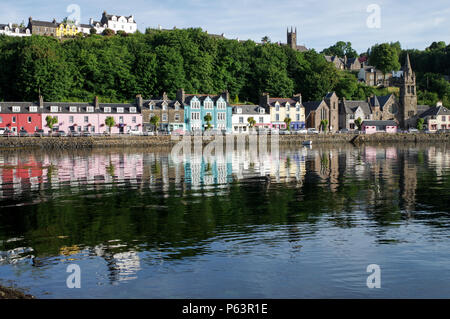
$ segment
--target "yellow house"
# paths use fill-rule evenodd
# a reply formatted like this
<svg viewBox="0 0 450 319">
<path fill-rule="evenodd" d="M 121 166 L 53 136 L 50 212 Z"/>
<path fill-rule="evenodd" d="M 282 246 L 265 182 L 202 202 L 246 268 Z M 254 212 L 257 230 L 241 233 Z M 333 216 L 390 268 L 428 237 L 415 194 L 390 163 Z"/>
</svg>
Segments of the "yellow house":
<svg viewBox="0 0 450 319">
<path fill-rule="evenodd" d="M 61 23 L 56 30 L 56 36 L 59 37 L 67 37 L 74 36 L 80 32 L 81 32 L 75 25 L 71 24 L 67 24 Z"/>
<path fill-rule="evenodd" d="M 298 94 L 291 98 L 270 98 L 266 92 L 261 98 L 260 102 L 261 106 L 262 106 L 269 110 L 271 119 L 272 127 L 278 129 L 286 129 L 285 119 L 288 118 L 291 120 L 290 125 L 290 130 L 299 130 L 305 128 L 305 109 L 302 103 L 301 96 L 302 95 Z"/>
</svg>

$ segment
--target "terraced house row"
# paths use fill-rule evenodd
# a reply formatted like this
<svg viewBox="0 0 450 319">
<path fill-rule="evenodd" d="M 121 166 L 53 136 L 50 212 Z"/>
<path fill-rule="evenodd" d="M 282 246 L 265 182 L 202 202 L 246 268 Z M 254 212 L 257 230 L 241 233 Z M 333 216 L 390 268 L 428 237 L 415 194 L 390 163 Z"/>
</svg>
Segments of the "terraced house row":
<svg viewBox="0 0 450 319">
<path fill-rule="evenodd" d="M 288 97 L 272 97 L 267 93 L 262 94 L 258 105 L 231 105 L 228 91 L 217 94 L 190 94 L 181 89 L 176 92 L 175 99 L 169 99 L 165 92 L 162 97 L 145 100 L 141 95 L 137 95 L 135 101 L 129 104 L 111 103 L 100 103 L 96 97 L 91 103 L 67 102 L 44 102 L 44 98 L 40 96 L 38 102 L 0 102 L 0 127 L 16 132 L 24 130 L 31 134 L 37 130 L 63 130 L 67 133 L 76 132 L 87 132 L 98 134 L 109 132 L 110 128 L 105 121 L 110 117 L 114 119 L 114 124 L 111 128 L 111 133 L 137 133 L 156 130 L 168 132 L 201 131 L 209 129 L 232 133 L 248 133 L 251 126 L 260 129 L 272 129 L 296 131 L 311 128 L 335 132 L 341 129 L 354 130 L 359 128 L 368 133 L 381 131 L 396 132 L 398 127 L 406 129 L 416 126 L 419 118 L 423 118 L 425 126 L 428 130 L 450 129 L 450 111 L 440 106 L 430 106 L 417 105 L 416 79 L 408 57 L 403 68 L 402 83 L 398 99 L 394 94 L 386 96 L 373 96 L 364 101 L 351 101 L 339 98 L 335 92 L 329 92 L 321 100 L 303 102 L 301 93 Z M 50 129 L 47 118 L 55 118 L 55 124 Z"/>
</svg>

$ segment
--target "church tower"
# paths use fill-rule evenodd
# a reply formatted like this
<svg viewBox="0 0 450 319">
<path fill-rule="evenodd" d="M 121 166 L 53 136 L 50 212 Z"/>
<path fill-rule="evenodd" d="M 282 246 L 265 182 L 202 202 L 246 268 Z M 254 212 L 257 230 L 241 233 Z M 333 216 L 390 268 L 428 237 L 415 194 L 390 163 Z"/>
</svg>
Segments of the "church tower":
<svg viewBox="0 0 450 319">
<path fill-rule="evenodd" d="M 405 64 L 402 69 L 403 73 L 400 89 L 399 118 L 400 124 L 402 128 L 406 129 L 410 127 L 414 127 L 415 125 L 412 120 L 417 113 L 417 101 L 416 78 L 415 74 L 413 71 L 411 66 L 409 54 L 407 53 Z"/>
<path fill-rule="evenodd" d="M 287 42 L 288 46 L 295 50 L 297 50 L 297 28 L 295 28 L 295 32 L 291 26 L 291 30 L 289 33 L 289 27 L 287 30 Z"/>
</svg>

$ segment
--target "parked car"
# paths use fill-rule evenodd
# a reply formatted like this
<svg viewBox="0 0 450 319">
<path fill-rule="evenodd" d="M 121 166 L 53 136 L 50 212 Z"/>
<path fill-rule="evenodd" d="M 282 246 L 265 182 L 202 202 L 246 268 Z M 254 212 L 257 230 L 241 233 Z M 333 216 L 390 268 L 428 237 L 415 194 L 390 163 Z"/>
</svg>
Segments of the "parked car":
<svg viewBox="0 0 450 319">
<path fill-rule="evenodd" d="M 0 128 L 0 135 L 3 135 L 4 134 L 6 129 L 4 128 Z"/>
<path fill-rule="evenodd" d="M 135 130 L 131 130 L 127 133 L 130 135 L 142 135 L 142 131 Z"/>
<path fill-rule="evenodd" d="M 349 133 L 349 129 L 344 128 L 344 129 L 339 130 L 339 133 L 345 133 L 343 134 L 348 133 Z"/>
<path fill-rule="evenodd" d="M 307 134 L 308 133 L 307 129 L 303 128 L 304 129 L 299 129 L 297 132 L 297 134 Z"/>
<path fill-rule="evenodd" d="M 307 134 L 319 134 L 319 131 L 317 129 L 313 128 L 308 128 L 307 132 L 309 133 Z"/>
<path fill-rule="evenodd" d="M 56 136 L 63 137 L 67 136 L 67 133 L 65 131 L 61 130 L 59 130 L 58 132 L 57 130 Z"/>
<path fill-rule="evenodd" d="M 20 137 L 27 137 L 29 136 L 28 132 L 24 129 L 21 129 L 18 134 L 19 134 Z"/>
<path fill-rule="evenodd" d="M 83 137 L 88 137 L 92 136 L 91 132 L 87 131 L 84 131 L 82 134 Z"/>
<path fill-rule="evenodd" d="M 6 129 L 3 134 L 3 136 L 8 136 L 6 137 L 13 136 L 17 136 L 17 132 L 12 131 L 8 129 Z"/>
<path fill-rule="evenodd" d="M 34 136 L 39 137 L 44 136 L 44 130 L 42 129 L 37 129 L 34 134 Z"/>
<path fill-rule="evenodd" d="M 278 133 L 281 135 L 289 135 L 292 133 L 290 131 L 286 130 L 282 130 Z"/>
<path fill-rule="evenodd" d="M 408 131 L 410 133 L 417 133 L 420 131 L 418 129 L 414 128 L 409 128 Z"/>
<path fill-rule="evenodd" d="M 431 131 L 427 129 L 424 131 L 424 132 L 428 134 L 432 134 L 436 132 L 435 131 Z"/>
</svg>

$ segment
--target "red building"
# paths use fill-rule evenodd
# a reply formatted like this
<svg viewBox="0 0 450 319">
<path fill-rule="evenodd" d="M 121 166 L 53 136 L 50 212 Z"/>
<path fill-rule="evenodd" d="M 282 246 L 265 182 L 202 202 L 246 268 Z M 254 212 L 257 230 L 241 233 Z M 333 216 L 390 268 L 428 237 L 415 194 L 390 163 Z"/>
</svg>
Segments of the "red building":
<svg viewBox="0 0 450 319">
<path fill-rule="evenodd" d="M 14 132 L 18 132 L 22 129 L 24 129 L 29 133 L 34 133 L 38 129 L 42 129 L 42 122 L 41 115 L 39 111 L 39 106 L 33 103 L 27 102 L 0 102 L 0 128 L 7 128 Z"/>
</svg>

